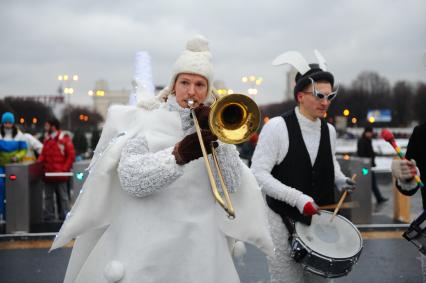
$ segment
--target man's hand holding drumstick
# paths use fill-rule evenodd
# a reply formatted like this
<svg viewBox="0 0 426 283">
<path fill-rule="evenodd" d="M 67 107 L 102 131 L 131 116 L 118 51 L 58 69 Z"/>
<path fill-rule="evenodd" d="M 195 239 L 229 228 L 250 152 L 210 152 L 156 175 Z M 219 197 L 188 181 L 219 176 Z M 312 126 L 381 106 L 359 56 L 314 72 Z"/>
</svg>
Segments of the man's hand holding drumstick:
<svg viewBox="0 0 426 283">
<path fill-rule="evenodd" d="M 340 208 L 347 195 L 348 191 L 350 192 L 354 190 L 355 188 L 355 179 L 357 175 L 355 174 L 354 173 L 351 179 L 346 179 L 346 183 L 349 185 L 347 187 L 343 186 L 342 187 L 343 193 L 339 200 L 337 205 L 330 220 L 330 222 L 332 222 Z"/>
</svg>

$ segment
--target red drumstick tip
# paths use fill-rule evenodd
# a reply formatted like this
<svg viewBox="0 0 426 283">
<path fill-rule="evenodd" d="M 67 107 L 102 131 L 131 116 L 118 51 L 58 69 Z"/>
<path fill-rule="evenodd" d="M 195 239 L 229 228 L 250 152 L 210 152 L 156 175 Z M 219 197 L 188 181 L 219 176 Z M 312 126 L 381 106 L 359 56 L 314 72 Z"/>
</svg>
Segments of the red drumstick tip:
<svg viewBox="0 0 426 283">
<path fill-rule="evenodd" d="M 381 136 L 385 141 L 390 142 L 394 141 L 394 137 L 392 133 L 391 131 L 390 133 L 390 131 L 386 129 L 382 129 L 381 134 Z"/>
</svg>

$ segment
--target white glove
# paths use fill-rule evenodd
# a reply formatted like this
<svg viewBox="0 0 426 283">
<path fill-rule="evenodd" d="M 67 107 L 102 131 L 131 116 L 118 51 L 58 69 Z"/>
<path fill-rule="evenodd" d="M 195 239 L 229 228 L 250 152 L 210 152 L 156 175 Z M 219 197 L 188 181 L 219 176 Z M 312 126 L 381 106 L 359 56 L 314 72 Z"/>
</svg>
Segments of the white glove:
<svg viewBox="0 0 426 283">
<path fill-rule="evenodd" d="M 311 216 L 315 214 L 319 214 L 319 208 L 318 206 L 310 196 L 303 194 L 301 195 L 300 195 L 296 202 L 296 207 L 302 215 Z"/>
<path fill-rule="evenodd" d="M 356 187 L 356 182 L 353 180 L 349 178 L 342 178 L 344 179 L 339 179 L 335 181 L 335 184 L 339 192 L 343 192 L 345 190 L 349 192 L 352 192 Z"/>
<path fill-rule="evenodd" d="M 407 182 L 411 181 L 414 176 L 417 172 L 417 170 L 416 163 L 414 159 L 409 160 L 393 159 L 391 167 L 392 173 L 394 177 L 402 181 L 403 182 Z"/>
</svg>

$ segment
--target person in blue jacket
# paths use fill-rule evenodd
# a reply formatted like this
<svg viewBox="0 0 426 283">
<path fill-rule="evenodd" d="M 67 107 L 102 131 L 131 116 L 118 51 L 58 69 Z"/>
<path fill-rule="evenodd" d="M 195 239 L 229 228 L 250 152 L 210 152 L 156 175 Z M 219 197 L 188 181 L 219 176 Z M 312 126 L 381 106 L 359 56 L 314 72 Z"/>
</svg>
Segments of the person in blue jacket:
<svg viewBox="0 0 426 283">
<path fill-rule="evenodd" d="M 0 133 L 0 174 L 5 174 L 5 168 L 4 166 L 8 164 L 22 161 L 26 155 L 27 151 L 27 145 L 24 134 L 21 132 L 19 130 L 15 124 L 15 120 L 14 115 L 10 112 L 5 112 L 2 116 L 1 120 Z M 0 178 L 0 223 L 5 219 L 5 182 L 4 178 Z"/>
</svg>

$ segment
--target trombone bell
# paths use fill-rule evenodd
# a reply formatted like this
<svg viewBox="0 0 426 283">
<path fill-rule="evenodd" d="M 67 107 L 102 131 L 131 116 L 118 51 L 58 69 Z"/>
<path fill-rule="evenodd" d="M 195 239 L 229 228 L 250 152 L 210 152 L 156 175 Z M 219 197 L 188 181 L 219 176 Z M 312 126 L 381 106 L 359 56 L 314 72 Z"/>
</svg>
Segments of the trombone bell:
<svg viewBox="0 0 426 283">
<path fill-rule="evenodd" d="M 229 144 L 236 144 L 241 143 L 249 139 L 252 133 L 253 133 L 258 129 L 260 121 L 260 112 L 258 106 L 252 99 L 245 95 L 241 94 L 231 94 L 222 97 L 211 106 L 211 111 L 209 117 L 209 126 L 212 132 L 222 141 Z"/>
</svg>

